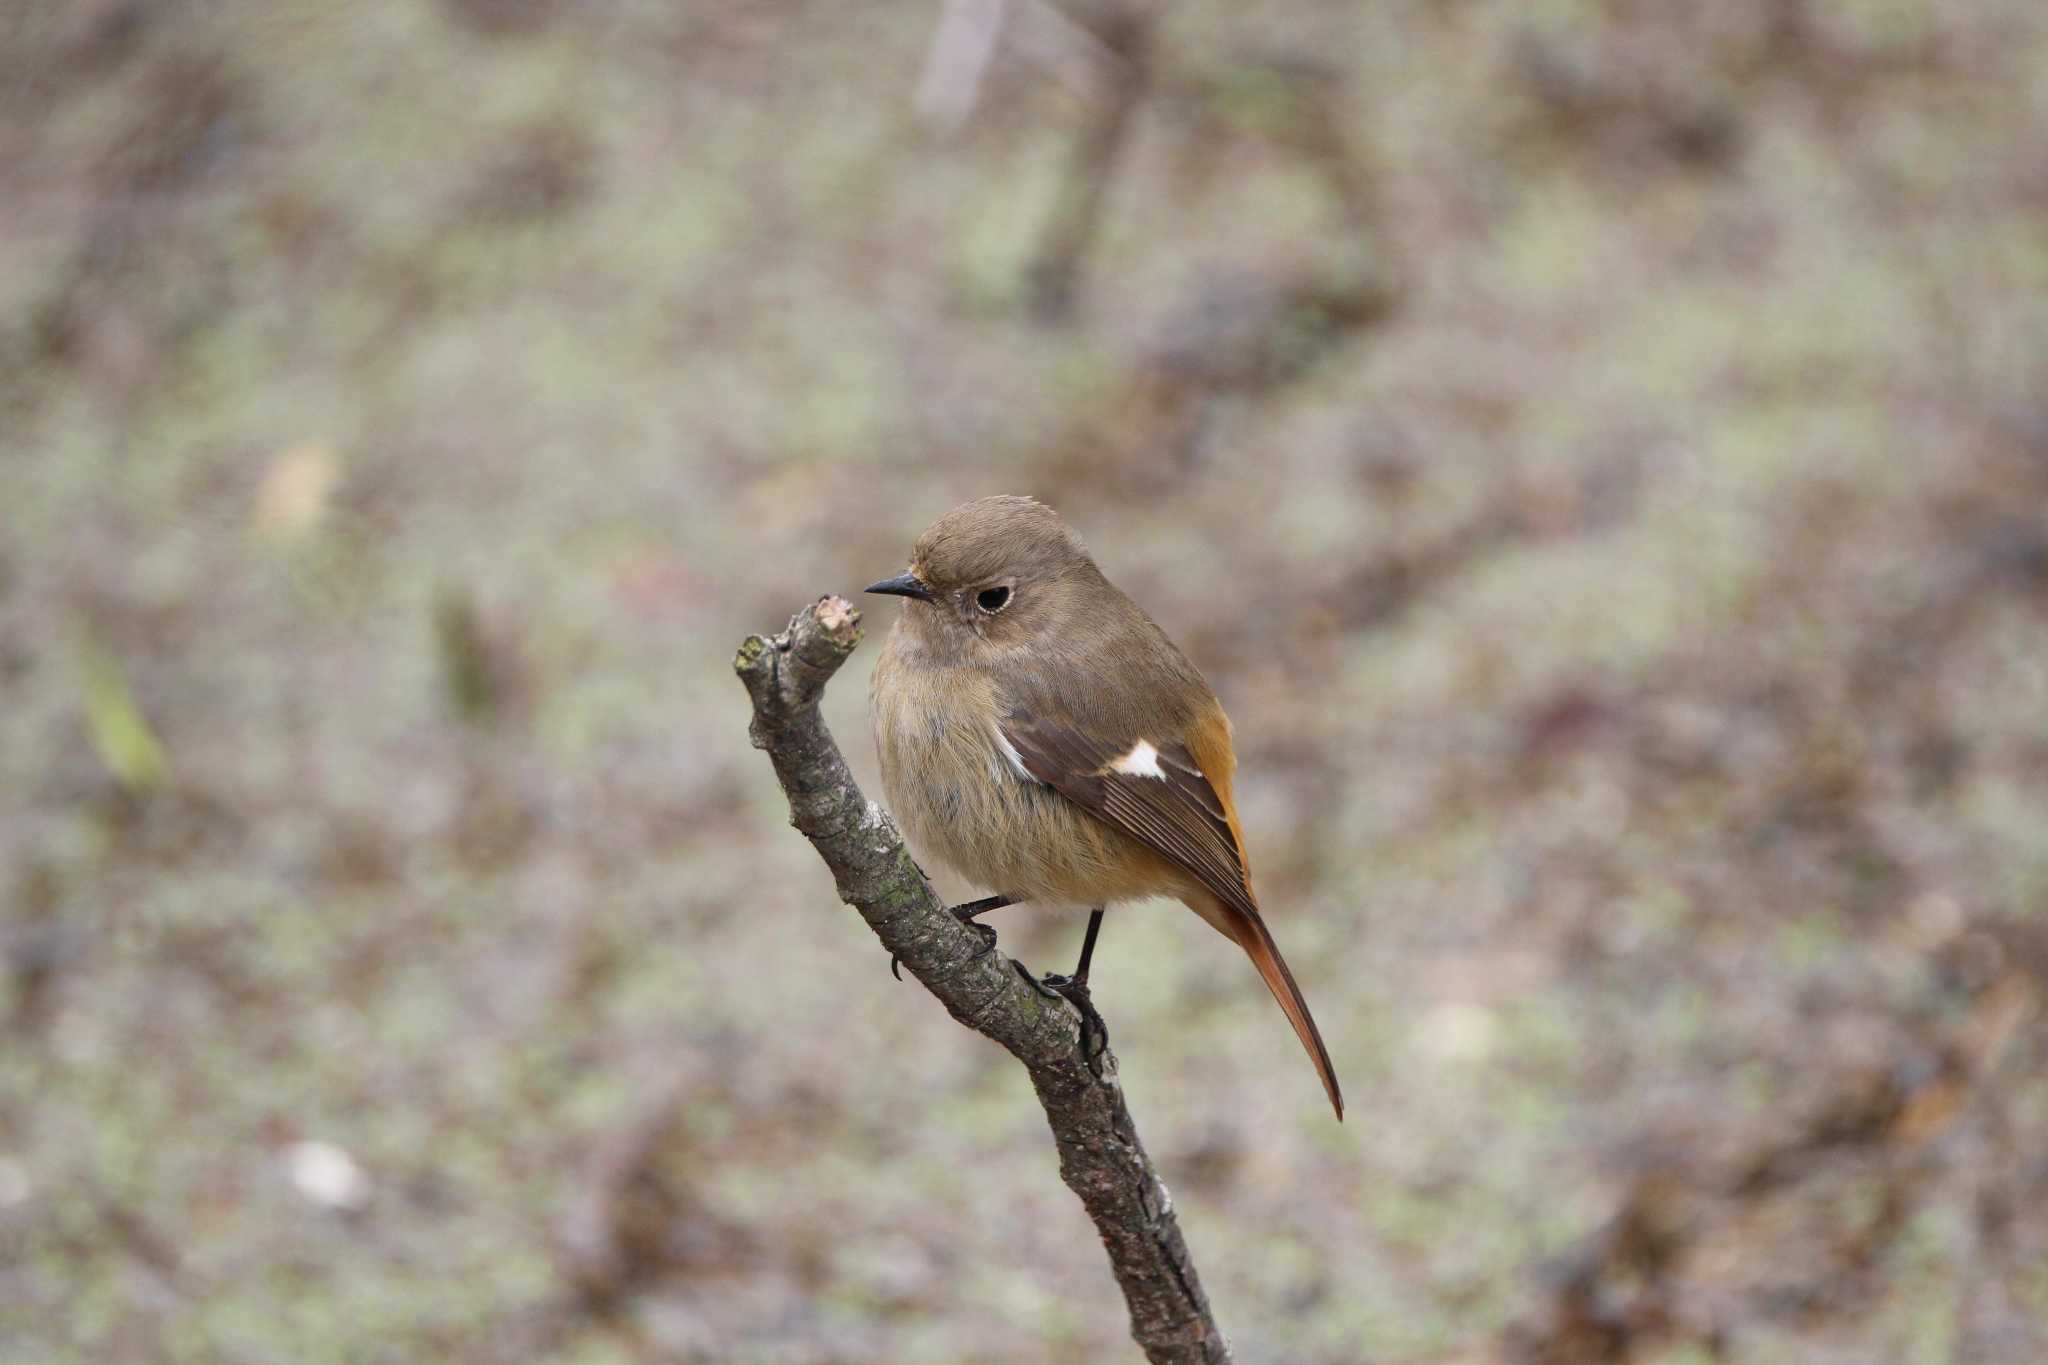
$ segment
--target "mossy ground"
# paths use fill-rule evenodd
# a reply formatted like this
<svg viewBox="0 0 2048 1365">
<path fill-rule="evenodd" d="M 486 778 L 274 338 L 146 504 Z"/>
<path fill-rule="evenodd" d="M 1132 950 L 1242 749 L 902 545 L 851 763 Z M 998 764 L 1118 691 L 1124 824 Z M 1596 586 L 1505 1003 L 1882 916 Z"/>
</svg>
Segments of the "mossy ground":
<svg viewBox="0 0 2048 1365">
<path fill-rule="evenodd" d="M 1051 500 L 1206 671 L 1237 720 L 1244 819 L 1271 920 L 1338 1058 L 1353 1118 L 1336 1127 L 1280 1016 L 1229 945 L 1168 907 L 1113 916 L 1095 970 L 1128 1092 L 1242 1360 L 1567 1360 L 2034 1361 L 2048 1352 L 2044 983 L 2048 834 L 2048 14 L 2034 3 L 1174 5 L 1070 323 L 1030 322 L 1022 282 L 1086 106 L 1011 55 L 954 138 L 921 129 L 911 107 L 932 7 L 487 0 L 132 5 L 109 0 L 0 21 L 0 887 L 10 1044 L 0 1051 L 0 1357 L 25 1361 L 1098 1361 L 1128 1354 L 1122 1309 L 1019 1069 L 889 974 L 750 751 L 732 649 L 807 601 L 893 572 L 920 526 L 967 496 L 1015 490 Z M 1326 62 L 1341 140 L 1374 187 L 1369 217 L 1334 193 L 1275 50 Z M 887 602 L 826 710 L 872 793 L 863 686 Z M 1080 925 L 1001 914 L 1003 947 L 1044 970 L 1067 965 Z M 1361 259 L 1397 290 L 1391 312 L 1356 326 L 1306 279 L 1358 279 Z M 324 1205 L 292 1164 L 307 1142 L 345 1151 L 368 1194 Z M 1572 1336 L 1571 1256 L 1596 1263 L 1610 1335 Z M 1279 290 L 1294 302 L 1237 370 L 1216 338 Z M 1597 1235 L 1618 1212 L 1665 1231 L 1617 1250 Z"/>
</svg>

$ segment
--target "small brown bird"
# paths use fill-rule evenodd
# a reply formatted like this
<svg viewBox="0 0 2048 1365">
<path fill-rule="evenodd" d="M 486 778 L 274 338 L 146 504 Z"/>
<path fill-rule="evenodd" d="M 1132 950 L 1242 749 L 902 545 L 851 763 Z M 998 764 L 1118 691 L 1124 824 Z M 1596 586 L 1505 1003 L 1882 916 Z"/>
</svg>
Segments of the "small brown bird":
<svg viewBox="0 0 2048 1365">
<path fill-rule="evenodd" d="M 942 517 L 916 540 L 908 571 L 864 590 L 910 598 L 878 661 L 871 686 L 871 707 L 887 797 L 915 847 L 998 894 L 954 909 L 963 919 L 1023 901 L 1092 908 L 1079 965 L 1071 978 L 1046 978 L 1091 1017 L 1086 977 L 1105 905 L 1154 895 L 1178 899 L 1246 951 L 1306 1048 L 1341 1121 L 1342 1094 L 1317 1027 L 1259 912 L 1231 792 L 1235 765 L 1229 718 L 1199 672 L 1132 600 L 1107 581 L 1078 538 L 1050 508 L 1028 497 L 998 496 L 971 501 Z"/>
</svg>

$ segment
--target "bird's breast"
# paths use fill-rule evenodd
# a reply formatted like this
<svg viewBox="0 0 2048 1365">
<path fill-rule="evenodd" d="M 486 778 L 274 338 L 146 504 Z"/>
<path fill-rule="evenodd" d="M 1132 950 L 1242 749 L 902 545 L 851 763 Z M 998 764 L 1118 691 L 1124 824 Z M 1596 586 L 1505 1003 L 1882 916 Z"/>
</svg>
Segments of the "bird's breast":
<svg viewBox="0 0 2048 1365">
<path fill-rule="evenodd" d="M 1099 821 L 1052 788 L 1032 778 L 1001 732 L 998 692 L 994 679 L 979 669 L 928 663 L 899 648 L 893 634 L 873 677 L 871 711 L 889 809 L 920 855 L 939 861 L 977 885 L 1022 900 L 1092 905 L 1156 894 L 1172 894 L 1183 877 L 1144 846 Z"/>
</svg>

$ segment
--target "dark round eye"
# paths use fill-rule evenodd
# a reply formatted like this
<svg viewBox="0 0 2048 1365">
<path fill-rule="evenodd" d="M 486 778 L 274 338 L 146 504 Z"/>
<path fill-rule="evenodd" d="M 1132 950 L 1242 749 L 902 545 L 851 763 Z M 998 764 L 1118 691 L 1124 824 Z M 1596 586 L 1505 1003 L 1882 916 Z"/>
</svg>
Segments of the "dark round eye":
<svg viewBox="0 0 2048 1365">
<path fill-rule="evenodd" d="M 997 586 L 982 590 L 976 596 L 976 603 L 980 610 L 991 615 L 999 612 L 1007 605 L 1012 592 L 1007 586 Z"/>
</svg>

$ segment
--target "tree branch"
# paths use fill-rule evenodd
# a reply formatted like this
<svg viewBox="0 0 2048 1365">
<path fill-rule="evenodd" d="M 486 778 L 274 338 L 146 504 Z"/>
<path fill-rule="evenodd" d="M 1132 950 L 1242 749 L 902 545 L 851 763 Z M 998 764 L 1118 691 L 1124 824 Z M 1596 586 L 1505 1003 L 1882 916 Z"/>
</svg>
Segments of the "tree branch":
<svg viewBox="0 0 2048 1365">
<path fill-rule="evenodd" d="M 826 597 L 796 615 L 782 635 L 749 637 L 740 647 L 733 666 L 753 698 L 752 743 L 767 752 L 791 805 L 792 820 L 832 870 L 841 898 L 858 910 L 882 943 L 959 1021 L 1002 1046 L 1026 1066 L 1055 1138 L 1063 1178 L 1094 1220 L 1129 1308 L 1133 1336 L 1155 1365 L 1228 1362 L 1229 1349 L 1212 1316 L 1175 1218 L 1169 1194 L 1144 1150 L 1118 1084 L 1113 1055 L 1098 1057 L 1099 1077 L 1080 1052 L 1076 1015 L 1064 1001 L 1048 999 L 1024 982 L 1011 961 L 950 915 L 913 861 L 891 820 L 861 794 L 818 710 L 823 688 L 860 641 L 859 613 L 839 597 Z"/>
</svg>

